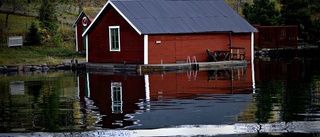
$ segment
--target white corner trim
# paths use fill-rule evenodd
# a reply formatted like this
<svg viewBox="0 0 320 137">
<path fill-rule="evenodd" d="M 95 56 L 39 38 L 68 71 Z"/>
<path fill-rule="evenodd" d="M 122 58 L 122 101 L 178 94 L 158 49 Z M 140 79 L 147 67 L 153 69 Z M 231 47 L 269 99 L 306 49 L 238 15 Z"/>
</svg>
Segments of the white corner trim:
<svg viewBox="0 0 320 137">
<path fill-rule="evenodd" d="M 148 35 L 144 35 L 144 64 L 148 64 Z"/>
<path fill-rule="evenodd" d="M 141 33 L 133 24 L 118 8 L 113 4 L 111 0 L 109 0 L 100 11 L 89 26 L 86 30 L 87 31 L 83 32 L 82 36 L 86 35 L 86 34 L 95 23 L 96 21 L 100 16 L 105 9 L 109 4 L 125 19 L 136 31 L 140 36 L 141 34 Z"/>
<path fill-rule="evenodd" d="M 149 80 L 149 76 L 147 75 L 144 76 L 145 80 L 145 92 L 146 100 L 148 100 L 149 102 L 150 98 L 150 89 Z"/>
<path fill-rule="evenodd" d="M 75 28 L 76 42 L 76 50 L 78 53 L 78 38 L 79 40 L 78 36 L 77 32 L 78 34 L 77 29 L 78 26 L 76 24 Z"/>
<path fill-rule="evenodd" d="M 89 44 L 88 39 L 88 35 L 85 35 L 86 43 L 86 62 L 89 62 L 88 57 L 89 59 L 88 54 L 89 56 L 88 51 L 88 47 L 89 49 L 88 42 Z"/>
<path fill-rule="evenodd" d="M 73 27 L 77 26 L 77 24 L 81 18 L 79 18 L 83 15 L 81 14 L 85 14 L 83 10 L 78 14 L 78 15 L 77 19 L 75 21 L 72 26 Z"/>
<path fill-rule="evenodd" d="M 255 73 L 254 62 L 253 62 L 250 64 L 251 66 L 252 71 L 251 69 L 252 73 L 252 82 L 253 94 L 255 94 L 256 90 L 255 76 Z"/>
<path fill-rule="evenodd" d="M 82 36 L 85 36 L 88 30 L 90 30 L 90 29 L 93 25 L 93 23 L 94 25 L 97 19 L 101 14 L 103 10 L 107 7 L 108 4 L 109 6 L 110 1 L 111 0 L 109 0 L 99 12 L 97 15 L 94 19 L 89 26 L 85 31 L 85 32 L 82 33 Z"/>
<path fill-rule="evenodd" d="M 254 59 L 254 32 L 251 32 L 251 62 L 253 65 Z"/>
<path fill-rule="evenodd" d="M 86 76 L 87 80 L 86 78 L 87 84 L 88 97 L 89 99 L 91 95 L 90 86 L 90 82 L 89 73 L 86 73 L 87 78 Z"/>
</svg>

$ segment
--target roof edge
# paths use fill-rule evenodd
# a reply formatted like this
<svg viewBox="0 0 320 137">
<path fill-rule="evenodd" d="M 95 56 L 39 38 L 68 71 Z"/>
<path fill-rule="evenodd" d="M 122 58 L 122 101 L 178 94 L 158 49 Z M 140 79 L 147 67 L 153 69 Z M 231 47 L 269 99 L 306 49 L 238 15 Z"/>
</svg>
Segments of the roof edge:
<svg viewBox="0 0 320 137">
<path fill-rule="evenodd" d="M 95 23 L 98 18 L 100 18 L 100 17 L 102 13 L 106 8 L 109 5 L 111 5 L 124 19 L 136 30 L 139 35 L 143 35 L 142 34 L 139 29 L 137 29 L 127 17 L 113 4 L 111 0 L 109 0 L 100 11 L 96 17 L 94 19 L 87 29 L 86 29 L 84 33 L 83 31 L 82 37 L 84 37 Z"/>
<path fill-rule="evenodd" d="M 216 34 L 220 33 L 218 34 L 222 33 L 229 34 L 229 33 L 234 34 L 245 34 L 249 33 L 248 34 L 256 32 L 259 32 L 257 31 L 240 32 L 236 32 L 229 30 L 231 31 L 211 31 L 195 32 L 190 32 L 174 33 L 142 33 L 142 35 L 164 35 L 162 34 L 169 35 L 173 35 L 188 34 Z"/>
<path fill-rule="evenodd" d="M 72 27 L 76 27 L 74 26 L 79 22 L 80 18 L 81 15 L 84 14 L 88 17 L 84 11 L 82 10 L 79 14 L 77 18 L 73 24 Z"/>
<path fill-rule="evenodd" d="M 99 18 L 101 14 L 107 6 L 108 4 L 109 6 L 110 1 L 111 0 L 109 0 L 99 12 L 97 16 L 96 16 L 92 22 L 85 31 L 84 33 L 83 31 L 82 37 L 84 37 L 88 31 L 89 29 L 90 31 L 90 27 L 91 28 L 94 23 L 95 25 L 95 23 L 97 19 L 98 18 Z"/>
</svg>

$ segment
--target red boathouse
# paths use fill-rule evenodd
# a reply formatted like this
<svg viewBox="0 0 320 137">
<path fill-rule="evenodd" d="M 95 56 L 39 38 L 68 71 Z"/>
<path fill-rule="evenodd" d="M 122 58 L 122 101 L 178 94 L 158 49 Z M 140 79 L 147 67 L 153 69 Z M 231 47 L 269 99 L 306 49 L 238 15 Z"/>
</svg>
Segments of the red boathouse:
<svg viewBox="0 0 320 137">
<path fill-rule="evenodd" d="M 191 59 L 194 55 L 199 63 L 208 61 L 207 48 L 212 51 L 219 50 L 229 50 L 230 47 L 244 47 L 246 50 L 246 58 L 249 62 L 253 60 L 252 54 L 253 50 L 254 37 L 253 33 L 258 31 L 239 15 L 227 4 L 222 0 L 124 0 L 109 0 L 86 30 L 82 35 L 86 43 L 86 61 L 92 63 L 119 63 L 142 64 L 161 64 L 181 62 L 187 60 L 188 55 Z"/>
<path fill-rule="evenodd" d="M 82 34 L 87 28 L 91 23 L 93 20 L 93 18 L 90 18 L 88 14 L 86 14 L 83 10 L 78 16 L 76 20 L 72 26 L 75 27 L 76 43 L 76 51 L 79 52 L 84 52 L 86 48 L 86 47 L 85 43 L 86 45 L 85 39 L 83 39 Z"/>
</svg>

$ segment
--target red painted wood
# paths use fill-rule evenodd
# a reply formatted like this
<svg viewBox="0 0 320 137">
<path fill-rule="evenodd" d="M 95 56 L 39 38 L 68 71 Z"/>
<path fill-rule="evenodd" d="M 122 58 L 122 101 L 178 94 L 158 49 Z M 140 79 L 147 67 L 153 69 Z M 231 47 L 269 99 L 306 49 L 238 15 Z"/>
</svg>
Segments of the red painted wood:
<svg viewBox="0 0 320 137">
<path fill-rule="evenodd" d="M 83 30 L 84 27 L 82 23 L 82 19 L 85 15 L 86 14 L 81 14 L 79 18 L 80 18 L 80 22 L 79 20 L 76 25 L 77 32 L 76 36 L 77 34 L 77 42 L 78 44 L 77 51 L 85 51 L 84 44 L 83 38 L 84 39 L 82 36 Z M 87 24 L 86 28 L 87 27 L 91 24 L 91 20 L 86 16 L 88 20 L 87 19 Z"/>
<path fill-rule="evenodd" d="M 289 47 L 293 48 L 297 48 L 297 43 L 298 43 L 297 39 L 298 35 L 298 30 L 297 26 L 264 26 L 254 25 L 254 27 L 260 32 L 256 33 L 255 34 L 255 40 L 254 42 L 255 46 L 259 48 L 259 49 L 266 48 L 285 48 Z"/>
<path fill-rule="evenodd" d="M 89 62 L 115 63 L 123 63 L 124 61 L 127 63 L 138 63 L 143 64 L 143 36 L 139 35 L 121 16 L 120 14 L 116 12 L 114 8 L 109 5 L 106 9 L 101 15 L 102 18 L 100 18 L 96 21 L 100 23 L 98 23 L 93 27 L 89 33 L 89 47 L 88 51 L 89 55 Z M 114 51 L 110 52 L 109 47 L 109 26 L 120 26 L 120 52 Z"/>
<path fill-rule="evenodd" d="M 229 38 L 229 33 L 217 33 L 213 34 L 196 34 L 174 35 L 149 35 L 149 64 L 153 64 L 164 63 L 174 63 L 178 61 L 185 61 L 189 55 L 191 58 L 195 55 L 198 62 L 203 62 L 207 61 L 207 56 L 206 49 L 210 49 L 211 51 L 220 50 L 229 50 L 229 46 L 230 42 Z M 247 34 L 232 34 L 232 45 L 235 46 L 246 47 L 246 59 L 250 61 L 251 59 L 251 34 L 245 33 Z M 161 41 L 161 43 L 157 45 L 156 41 Z"/>
</svg>

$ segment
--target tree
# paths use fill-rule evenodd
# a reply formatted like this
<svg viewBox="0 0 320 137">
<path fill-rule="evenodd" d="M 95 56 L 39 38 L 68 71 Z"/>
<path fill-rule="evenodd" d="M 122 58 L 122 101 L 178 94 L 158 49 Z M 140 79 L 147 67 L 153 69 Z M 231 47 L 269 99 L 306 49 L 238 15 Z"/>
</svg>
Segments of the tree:
<svg viewBox="0 0 320 137">
<path fill-rule="evenodd" d="M 0 7 L 3 5 L 4 1 L 5 0 L 1 0 L 0 3 Z"/>
<path fill-rule="evenodd" d="M 4 38 L 3 33 L 3 31 L 4 27 L 3 29 L 4 25 L 1 23 L 3 22 L 0 18 L 0 42 L 4 41 L 3 40 L 3 36 Z"/>
<path fill-rule="evenodd" d="M 311 16 L 309 8 L 309 0 L 279 0 L 281 6 L 282 4 L 280 14 L 281 12 L 281 21 L 282 25 L 297 25 L 298 27 L 298 36 L 303 39 L 308 40 L 308 31 L 310 31 L 309 28 L 312 24 L 311 20 Z"/>
<path fill-rule="evenodd" d="M 279 23 L 279 11 L 276 9 L 274 1 L 266 0 L 254 0 L 252 5 L 248 4 L 250 3 L 245 3 L 243 8 L 242 12 L 245 17 L 251 24 L 268 25 L 278 25 Z"/>
<path fill-rule="evenodd" d="M 26 39 L 27 45 L 36 45 L 40 44 L 40 35 L 37 28 L 36 24 L 33 22 L 32 23 L 30 27 L 28 33 L 27 31 Z"/>
<path fill-rule="evenodd" d="M 308 27 L 309 29 L 310 27 L 309 32 L 309 40 L 312 42 L 317 42 L 317 44 L 319 44 L 320 36 L 320 11 L 319 13 L 320 9 L 320 1 L 318 0 L 310 0 L 309 3 L 310 3 L 309 6 L 311 17 L 312 26 Z"/>
<path fill-rule="evenodd" d="M 56 22 L 57 22 L 57 18 L 55 14 L 56 13 L 54 8 L 50 1 L 48 0 L 42 0 L 42 3 L 39 11 L 39 15 L 40 27 L 46 30 L 52 35 L 54 35 L 56 33 L 58 26 Z"/>
<path fill-rule="evenodd" d="M 225 2 L 237 12 L 240 14 L 241 9 L 242 9 L 245 2 L 244 0 L 225 0 Z M 247 0 L 248 3 L 253 0 Z"/>
<path fill-rule="evenodd" d="M 6 10 L 5 9 L 6 18 L 5 22 L 5 26 L 8 27 L 8 23 L 9 15 L 14 14 L 16 11 L 24 9 L 23 8 L 23 2 L 25 1 L 21 0 L 1 0 L 0 4 L 1 4 L 0 6 L 3 6 L 1 5 L 5 6 Z"/>
</svg>

